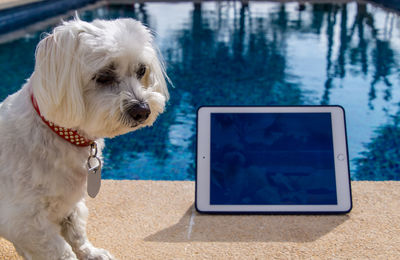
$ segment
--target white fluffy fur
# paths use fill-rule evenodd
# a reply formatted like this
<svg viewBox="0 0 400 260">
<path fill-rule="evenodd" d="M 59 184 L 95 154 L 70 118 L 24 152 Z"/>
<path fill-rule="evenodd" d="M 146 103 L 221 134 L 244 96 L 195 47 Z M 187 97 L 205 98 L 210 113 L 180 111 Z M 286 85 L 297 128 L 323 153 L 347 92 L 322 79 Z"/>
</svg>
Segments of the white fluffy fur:
<svg viewBox="0 0 400 260">
<path fill-rule="evenodd" d="M 163 112 L 168 97 L 163 66 L 160 62 L 150 32 L 140 22 L 130 19 L 120 19 L 111 21 L 97 20 L 89 24 L 77 18 L 73 21 L 65 22 L 39 43 L 36 53 L 36 63 L 34 72 L 22 89 L 7 98 L 0 106 L 0 235 L 13 243 L 18 252 L 26 259 L 114 259 L 106 250 L 95 248 L 88 240 L 85 229 L 88 212 L 84 200 L 86 189 L 87 174 L 86 161 L 89 155 L 89 147 L 76 147 L 62 139 L 49 129 L 37 114 L 31 103 L 30 94 L 34 94 L 41 112 L 46 119 L 63 127 L 76 129 L 85 137 L 96 140 L 100 152 L 104 145 L 103 138 L 123 134 L 141 127 L 152 125 L 158 115 Z M 125 113 L 130 104 L 145 102 L 150 106 L 151 115 L 143 122 L 137 123 Z M 96 76 L 105 68 L 110 68 L 110 63 L 118 81 L 104 85 L 97 83 Z M 138 78 L 137 73 L 140 64 L 146 65 L 146 74 Z"/>
</svg>

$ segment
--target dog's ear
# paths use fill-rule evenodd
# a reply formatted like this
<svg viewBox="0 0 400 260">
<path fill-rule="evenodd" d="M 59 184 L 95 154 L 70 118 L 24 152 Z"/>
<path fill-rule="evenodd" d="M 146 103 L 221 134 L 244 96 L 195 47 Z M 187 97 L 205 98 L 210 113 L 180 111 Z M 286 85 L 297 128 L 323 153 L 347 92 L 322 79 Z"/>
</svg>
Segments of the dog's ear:
<svg viewBox="0 0 400 260">
<path fill-rule="evenodd" d="M 33 93 L 37 101 L 40 110 L 42 114 L 46 119 L 64 127 L 73 128 L 78 126 L 83 119 L 85 108 L 83 96 L 82 67 L 82 62 L 78 52 L 79 46 L 79 30 L 74 28 L 71 23 L 64 23 L 64 25 L 55 28 L 52 34 L 48 36 L 39 43 L 36 50 L 36 56 L 35 70 L 32 76 L 32 83 Z"/>
<path fill-rule="evenodd" d="M 166 79 L 171 83 L 165 71 L 165 67 L 162 60 L 161 55 L 159 55 L 156 47 L 152 46 L 151 47 L 147 46 L 145 51 L 150 59 L 148 61 L 149 70 L 147 70 L 143 78 L 142 83 L 147 86 L 152 86 L 153 90 L 160 93 L 164 95 L 167 101 L 169 98 L 169 94 Z"/>
</svg>

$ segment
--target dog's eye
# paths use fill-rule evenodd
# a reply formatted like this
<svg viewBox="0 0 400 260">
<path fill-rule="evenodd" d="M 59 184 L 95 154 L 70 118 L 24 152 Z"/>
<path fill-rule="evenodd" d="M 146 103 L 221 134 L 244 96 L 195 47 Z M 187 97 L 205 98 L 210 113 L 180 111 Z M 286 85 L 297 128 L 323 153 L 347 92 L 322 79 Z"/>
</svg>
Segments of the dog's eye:
<svg viewBox="0 0 400 260">
<path fill-rule="evenodd" d="M 117 82 L 117 76 L 114 70 L 115 70 L 115 66 L 114 65 L 110 65 L 110 66 L 102 70 L 95 75 L 93 79 L 99 84 L 102 85 L 110 85 L 116 82 Z"/>
<path fill-rule="evenodd" d="M 146 66 L 144 64 L 140 64 L 139 68 L 136 73 L 137 78 L 140 79 L 143 77 L 146 72 Z"/>
<path fill-rule="evenodd" d="M 98 74 L 100 75 L 96 75 L 96 83 L 103 85 L 108 85 L 112 84 L 116 81 L 116 77 L 114 75 L 110 74 L 104 75 L 106 74 Z"/>
</svg>

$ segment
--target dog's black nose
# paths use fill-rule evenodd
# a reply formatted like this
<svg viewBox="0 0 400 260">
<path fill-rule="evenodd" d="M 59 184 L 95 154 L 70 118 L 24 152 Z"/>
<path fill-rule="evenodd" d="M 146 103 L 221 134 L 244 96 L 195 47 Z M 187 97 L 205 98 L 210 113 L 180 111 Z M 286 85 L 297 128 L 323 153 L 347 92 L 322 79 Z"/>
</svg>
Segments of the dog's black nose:
<svg viewBox="0 0 400 260">
<path fill-rule="evenodd" d="M 150 114 L 151 112 L 149 107 L 147 103 L 137 103 L 128 108 L 128 112 L 131 117 L 136 121 L 138 122 L 142 122 L 146 120 Z"/>
</svg>

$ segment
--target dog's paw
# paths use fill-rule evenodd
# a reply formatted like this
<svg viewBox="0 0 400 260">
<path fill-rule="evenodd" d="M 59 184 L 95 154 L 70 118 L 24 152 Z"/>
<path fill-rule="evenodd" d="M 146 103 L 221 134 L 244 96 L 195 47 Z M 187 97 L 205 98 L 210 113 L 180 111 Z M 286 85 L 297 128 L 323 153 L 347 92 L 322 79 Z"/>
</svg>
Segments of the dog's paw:
<svg viewBox="0 0 400 260">
<path fill-rule="evenodd" d="M 107 250 L 99 248 L 94 248 L 90 255 L 87 255 L 87 260 L 115 260 L 115 259 Z"/>
<path fill-rule="evenodd" d="M 82 260 L 116 260 L 107 250 L 100 248 L 96 248 L 92 246 L 90 246 L 83 249 L 82 250 L 79 255 L 79 259 Z"/>
</svg>

